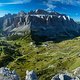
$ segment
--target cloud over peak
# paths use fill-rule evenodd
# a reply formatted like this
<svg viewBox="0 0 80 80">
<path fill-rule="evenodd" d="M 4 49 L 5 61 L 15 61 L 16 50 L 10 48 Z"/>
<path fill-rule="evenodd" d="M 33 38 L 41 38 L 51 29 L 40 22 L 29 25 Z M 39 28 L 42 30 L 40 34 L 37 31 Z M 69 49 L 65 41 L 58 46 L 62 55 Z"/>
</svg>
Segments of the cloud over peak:
<svg viewBox="0 0 80 80">
<path fill-rule="evenodd" d="M 47 8 L 46 10 L 52 10 L 56 8 L 57 7 L 57 3 L 64 5 L 71 5 L 76 6 L 80 6 L 80 0 L 44 0 L 43 2 L 45 6 L 46 4 Z"/>
</svg>

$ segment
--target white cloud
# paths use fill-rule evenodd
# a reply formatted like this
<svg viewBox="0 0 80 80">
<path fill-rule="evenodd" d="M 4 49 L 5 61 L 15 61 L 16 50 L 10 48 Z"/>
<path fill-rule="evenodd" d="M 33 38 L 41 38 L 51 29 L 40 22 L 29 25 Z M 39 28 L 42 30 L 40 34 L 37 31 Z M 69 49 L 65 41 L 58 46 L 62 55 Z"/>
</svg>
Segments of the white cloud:
<svg viewBox="0 0 80 80">
<path fill-rule="evenodd" d="M 51 4 L 46 4 L 48 8 L 45 10 L 49 11 L 54 9 L 55 7 L 56 9 L 56 6 Z"/>
<path fill-rule="evenodd" d="M 47 9 L 45 10 L 49 11 L 54 9 L 55 7 L 56 9 L 56 6 L 52 4 L 53 0 L 48 0 L 50 1 L 44 2 L 44 5 L 48 6 L 47 7 Z"/>
<path fill-rule="evenodd" d="M 57 5 L 53 2 L 60 2 L 62 4 L 69 5 L 80 6 L 80 0 L 45 0 L 44 4 L 48 7 L 47 8 L 46 10 L 51 10 L 57 7 Z"/>
<path fill-rule="evenodd" d="M 53 2 L 61 2 L 63 4 L 74 5 L 78 6 L 76 5 L 80 5 L 80 0 L 50 0 Z"/>
<path fill-rule="evenodd" d="M 17 4 L 21 4 L 31 2 L 31 0 L 13 0 L 10 2 L 0 3 L 0 6 L 6 5 Z"/>
</svg>

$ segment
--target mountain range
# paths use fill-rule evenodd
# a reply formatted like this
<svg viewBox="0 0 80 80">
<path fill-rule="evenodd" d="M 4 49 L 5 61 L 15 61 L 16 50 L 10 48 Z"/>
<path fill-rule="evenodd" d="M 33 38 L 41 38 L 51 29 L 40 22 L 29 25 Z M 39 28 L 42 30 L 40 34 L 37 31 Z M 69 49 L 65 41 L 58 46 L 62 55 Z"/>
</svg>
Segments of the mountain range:
<svg viewBox="0 0 80 80">
<path fill-rule="evenodd" d="M 31 34 L 33 40 L 37 41 L 41 41 L 50 40 L 59 41 L 67 39 L 73 38 L 80 35 L 80 25 L 77 24 L 73 19 L 66 15 L 65 14 L 61 14 L 56 12 L 50 12 L 43 10 L 40 9 L 32 11 L 25 13 L 27 12 L 22 11 L 17 14 L 12 14 L 14 15 L 8 14 L 0 18 L 0 27 L 2 28 L 4 36 L 5 34 L 6 36 L 15 34 L 22 35 L 29 33 Z"/>
</svg>

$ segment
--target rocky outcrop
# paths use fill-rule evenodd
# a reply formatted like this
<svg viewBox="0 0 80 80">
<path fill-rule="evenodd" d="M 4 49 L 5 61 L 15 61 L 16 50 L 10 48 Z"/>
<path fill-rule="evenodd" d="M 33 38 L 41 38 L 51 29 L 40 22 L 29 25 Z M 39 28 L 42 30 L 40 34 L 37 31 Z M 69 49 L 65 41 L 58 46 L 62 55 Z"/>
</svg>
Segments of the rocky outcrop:
<svg viewBox="0 0 80 80">
<path fill-rule="evenodd" d="M 60 73 L 54 76 L 53 76 L 51 80 L 80 80 L 80 68 L 75 68 L 77 69 L 73 70 L 73 73 L 68 73 L 67 71 L 63 72 Z M 31 71 L 26 71 L 26 76 L 25 80 L 38 80 L 38 78 L 35 72 L 33 70 Z"/>
<path fill-rule="evenodd" d="M 33 71 L 28 72 L 30 71 L 26 71 L 26 76 L 25 80 L 38 80 L 36 73 Z"/>
<path fill-rule="evenodd" d="M 0 68 L 0 80 L 20 80 L 20 78 L 17 74 L 15 70 L 11 71 L 9 71 L 11 70 L 5 67 L 1 67 L 3 68 Z"/>
<path fill-rule="evenodd" d="M 62 74 L 58 74 L 51 79 L 52 80 L 80 80 L 80 78 L 71 76 L 68 72 L 68 74 L 64 73 L 60 73 Z"/>
<path fill-rule="evenodd" d="M 60 73 L 54 76 L 53 76 L 51 80 L 80 80 L 80 67 L 76 68 L 74 71 L 73 69 L 73 73 L 63 72 Z M 21 80 L 19 76 L 18 75 L 15 70 L 11 71 L 9 68 L 3 67 L 1 68 L 0 69 L 0 80 Z M 38 80 L 37 74 L 32 70 L 33 71 L 28 71 L 27 69 L 26 73 L 25 80 Z"/>
<path fill-rule="evenodd" d="M 79 80 L 80 80 L 80 67 L 76 68 L 74 71 L 73 69 L 73 74 L 78 77 L 79 77 Z"/>
<path fill-rule="evenodd" d="M 80 80 L 80 67 L 77 68 L 72 71 L 72 73 L 65 72 L 61 73 L 58 74 L 51 78 L 53 79 L 50 80 Z"/>
</svg>

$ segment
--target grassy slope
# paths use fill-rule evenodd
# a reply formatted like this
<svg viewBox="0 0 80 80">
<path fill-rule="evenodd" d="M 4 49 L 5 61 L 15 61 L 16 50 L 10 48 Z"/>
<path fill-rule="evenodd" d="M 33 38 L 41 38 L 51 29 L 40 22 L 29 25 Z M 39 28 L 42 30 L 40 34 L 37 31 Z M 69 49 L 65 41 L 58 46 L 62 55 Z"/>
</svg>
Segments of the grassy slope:
<svg viewBox="0 0 80 80">
<path fill-rule="evenodd" d="M 56 74 L 56 73 L 61 71 L 64 70 L 72 71 L 74 69 L 80 66 L 80 37 L 70 40 L 63 41 L 59 43 L 49 42 L 43 42 L 42 45 L 38 46 L 34 45 L 36 44 L 31 44 L 31 43 L 30 39 L 21 39 L 14 41 L 8 41 L 9 44 L 14 45 L 15 43 L 21 45 L 21 47 L 17 48 L 22 55 L 23 56 L 19 56 L 14 59 L 16 60 L 14 60 L 7 65 L 9 68 L 14 69 L 15 69 L 20 76 L 21 76 L 22 80 L 24 80 L 25 76 L 26 69 L 27 70 L 32 70 L 36 71 L 37 74 L 39 78 L 39 80 L 50 80 L 52 76 Z M 41 46 L 45 44 L 48 46 Z"/>
</svg>

